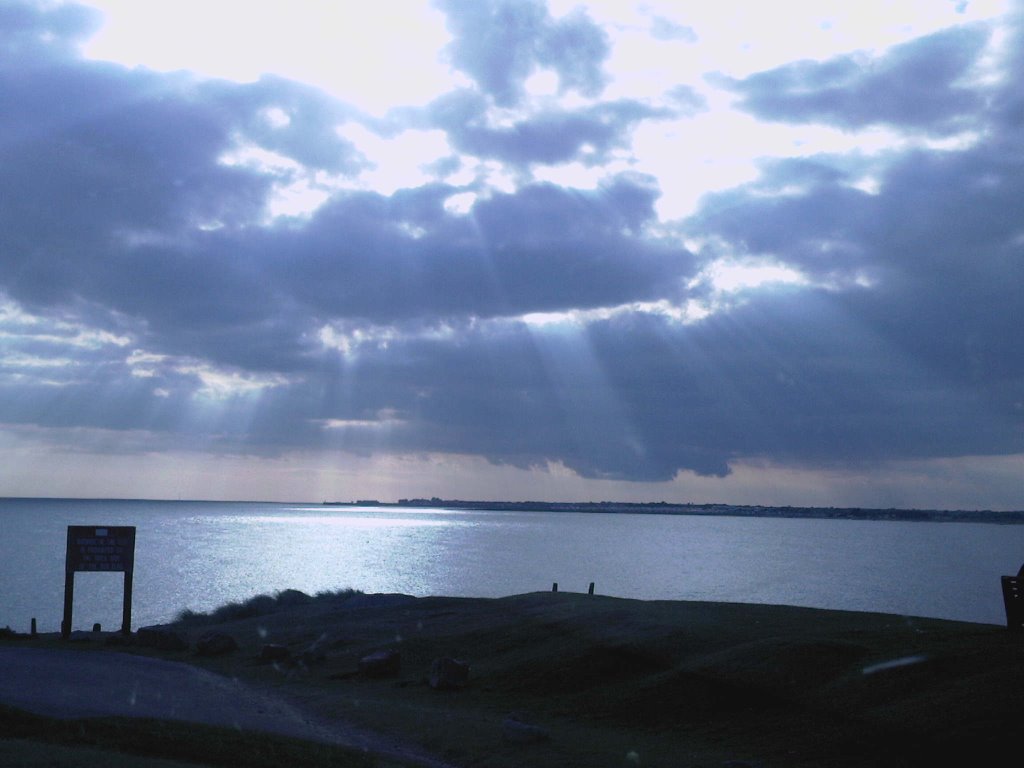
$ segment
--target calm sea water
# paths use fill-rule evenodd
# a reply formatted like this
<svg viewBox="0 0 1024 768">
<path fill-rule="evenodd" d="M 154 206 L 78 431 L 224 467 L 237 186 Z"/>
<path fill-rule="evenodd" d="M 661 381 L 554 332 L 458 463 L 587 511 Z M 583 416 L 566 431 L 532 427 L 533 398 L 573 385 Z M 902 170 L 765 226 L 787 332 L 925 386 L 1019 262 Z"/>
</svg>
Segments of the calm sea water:
<svg viewBox="0 0 1024 768">
<path fill-rule="evenodd" d="M 452 511 L 440 509 L 354 508 L 248 503 L 28 500 L 0 500 L 0 624 L 25 632 L 34 616 L 41 631 L 58 630 L 63 605 L 64 553 L 67 525 L 136 525 L 133 627 L 169 621 L 183 608 L 204 611 L 228 602 L 292 587 L 308 593 L 349 587 L 371 592 L 493 597 L 549 589 L 556 580 L 562 590 L 585 591 L 592 580 L 598 593 L 622 597 L 771 603 L 936 617 L 998 624 L 1004 621 L 998 575 L 1017 572 L 1024 558 L 1024 526 L 574 513 Z M 122 574 L 78 573 L 75 588 L 75 628 L 120 626 Z"/>
</svg>

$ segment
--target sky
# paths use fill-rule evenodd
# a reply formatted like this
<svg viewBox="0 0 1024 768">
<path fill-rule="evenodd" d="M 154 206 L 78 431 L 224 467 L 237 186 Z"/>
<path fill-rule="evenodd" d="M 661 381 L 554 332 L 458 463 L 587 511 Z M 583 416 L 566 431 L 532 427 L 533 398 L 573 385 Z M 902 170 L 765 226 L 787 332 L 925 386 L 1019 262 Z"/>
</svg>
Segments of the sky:
<svg viewBox="0 0 1024 768">
<path fill-rule="evenodd" d="M 964 509 L 1024 509 L 1024 7 L 1009 0 L 835 0 L 708 3 L 534 0 L 233 1 L 97 0 L 79 3 L 0 1 L 0 495 L 308 501 L 422 497 L 579 501 L 593 500 Z"/>
</svg>

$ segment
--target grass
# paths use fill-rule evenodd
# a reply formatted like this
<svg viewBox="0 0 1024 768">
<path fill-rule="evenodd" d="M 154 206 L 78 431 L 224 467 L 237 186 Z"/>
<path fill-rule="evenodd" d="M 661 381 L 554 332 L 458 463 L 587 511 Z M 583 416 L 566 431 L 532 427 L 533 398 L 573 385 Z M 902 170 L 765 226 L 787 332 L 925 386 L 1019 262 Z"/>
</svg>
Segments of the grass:
<svg viewBox="0 0 1024 768">
<path fill-rule="evenodd" d="M 999 744 L 1012 745 L 1024 682 L 1024 643 L 1000 627 L 893 616 L 756 605 L 635 601 L 558 592 L 494 599 L 425 598 L 300 601 L 290 609 L 228 620 L 213 627 L 236 637 L 242 650 L 230 656 L 201 662 L 210 668 L 292 696 L 314 711 L 406 736 L 455 763 L 500 768 L 577 765 L 622 766 L 631 752 L 646 766 L 718 766 L 729 760 L 776 766 L 913 766 L 955 755 L 974 758 Z M 432 660 L 442 655 L 463 659 L 472 665 L 471 685 L 460 692 L 435 692 L 426 683 Z M 360 657 L 385 648 L 401 652 L 403 672 L 392 679 L 372 680 L 356 675 Z M 552 738 L 536 745 L 511 744 L 503 738 L 502 722 L 511 712 L 548 730 Z M 310 647 L 321 649 L 320 661 L 269 665 L 255 662 L 264 643 L 285 645 L 297 660 Z M 919 655 L 924 662 L 864 675 L 874 664 Z"/>
<path fill-rule="evenodd" d="M 95 718 L 75 720 L 63 720 L 44 717 L 0 706 L 0 754 L 10 758 L 20 755 L 17 765 L 24 760 L 46 758 L 40 765 L 149 765 L 154 761 L 227 768 L 242 766 L 254 768 L 278 768 L 283 765 L 299 768 L 370 768 L 378 764 L 368 756 L 354 751 L 265 734 L 242 733 L 229 729 L 182 723 L 134 718 Z"/>
<path fill-rule="evenodd" d="M 298 590 L 286 589 L 270 595 L 258 595 L 243 601 L 230 602 L 207 613 L 196 612 L 186 608 L 177 615 L 175 623 L 190 627 L 222 623 L 264 616 L 315 603 L 337 604 L 363 592 L 357 590 L 349 589 L 319 592 L 312 596 Z"/>
<path fill-rule="evenodd" d="M 324 718 L 339 718 L 415 743 L 456 765 L 490 768 L 589 766 L 719 766 L 729 761 L 781 768 L 880 766 L 888 768 L 983 761 L 1003 748 L 1015 749 L 1024 687 L 1024 638 L 1000 627 L 877 614 L 838 612 L 776 606 L 628 600 L 568 593 L 538 593 L 498 599 L 417 598 L 345 592 L 311 596 L 289 590 L 198 615 L 185 614 L 173 629 L 192 642 L 211 629 L 233 635 L 241 649 L 223 657 L 201 658 L 189 653 L 129 649 L 196 664 L 280 694 Z M 435 691 L 426 683 L 433 660 L 447 655 L 471 664 L 470 684 L 461 691 Z M 386 648 L 401 652 L 401 673 L 373 680 L 357 673 L 361 657 Z M 503 722 L 511 715 L 545 729 L 551 738 L 532 744 L 513 743 L 504 737 Z M 274 664 L 260 662 L 261 649 L 267 642 L 287 647 L 292 659 Z M 153 755 L 186 760 L 170 748 L 176 737 L 171 730 Z M 886 662 L 910 658 L 916 663 L 886 666 Z"/>
</svg>

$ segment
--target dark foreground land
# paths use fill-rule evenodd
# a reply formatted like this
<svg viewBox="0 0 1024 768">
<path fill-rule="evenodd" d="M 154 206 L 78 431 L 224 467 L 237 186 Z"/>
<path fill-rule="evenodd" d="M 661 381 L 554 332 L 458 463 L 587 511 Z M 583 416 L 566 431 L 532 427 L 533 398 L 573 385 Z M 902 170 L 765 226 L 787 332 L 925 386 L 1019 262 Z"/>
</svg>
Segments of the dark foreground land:
<svg viewBox="0 0 1024 768">
<path fill-rule="evenodd" d="M 341 593 L 313 598 L 291 591 L 224 608 L 210 616 L 189 615 L 170 627 L 190 648 L 165 650 L 92 641 L 71 645 L 153 655 L 199 665 L 283 695 L 321 718 L 339 718 L 422 745 L 440 759 L 455 766 L 912 766 L 986 763 L 1005 751 L 1019 755 L 1024 694 L 1024 637 L 1000 627 L 896 616 L 771 606 L 628 600 L 566 593 L 538 593 L 498 599 L 425 598 Z M 204 732 L 163 723 L 133 724 L 105 721 L 86 727 L 0 712 L 0 763 L 34 765 L 89 765 L 83 743 L 124 765 L 178 765 L 151 758 L 172 757 L 191 765 L 285 764 L 298 765 L 401 765 L 402 760 L 272 742 L 246 734 L 209 735 L 208 750 L 183 754 L 174 745 Z M 437 691 L 428 681 L 434 658 L 462 659 L 471 666 L 466 685 Z M 198 656 L 195 650 L 200 637 L 212 631 L 232 636 L 241 647 L 222 655 Z M 399 653 L 397 670 L 360 671 L 360 660 L 382 650 Z M 115 733 L 97 747 L 91 735 L 104 728 Z M 15 639 L 0 642 L 59 644 L 58 639 Z M 46 762 L 29 762 L 29 756 L 46 754 Z"/>
</svg>

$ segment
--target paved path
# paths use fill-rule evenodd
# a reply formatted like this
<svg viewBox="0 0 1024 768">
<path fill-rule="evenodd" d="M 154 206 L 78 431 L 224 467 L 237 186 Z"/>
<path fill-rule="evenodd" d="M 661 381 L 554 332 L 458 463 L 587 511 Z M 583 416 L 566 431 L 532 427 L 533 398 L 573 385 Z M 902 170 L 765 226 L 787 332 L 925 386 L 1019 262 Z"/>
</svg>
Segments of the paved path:
<svg viewBox="0 0 1024 768">
<path fill-rule="evenodd" d="M 31 712 L 57 718 L 104 716 L 142 717 L 188 721 L 255 731 L 264 731 L 326 743 L 337 744 L 412 761 L 435 768 L 450 768 L 447 764 L 388 739 L 344 723 L 317 720 L 280 698 L 261 692 L 241 683 L 186 664 L 121 653 L 56 649 L 0 648 L 0 703 Z"/>
</svg>

